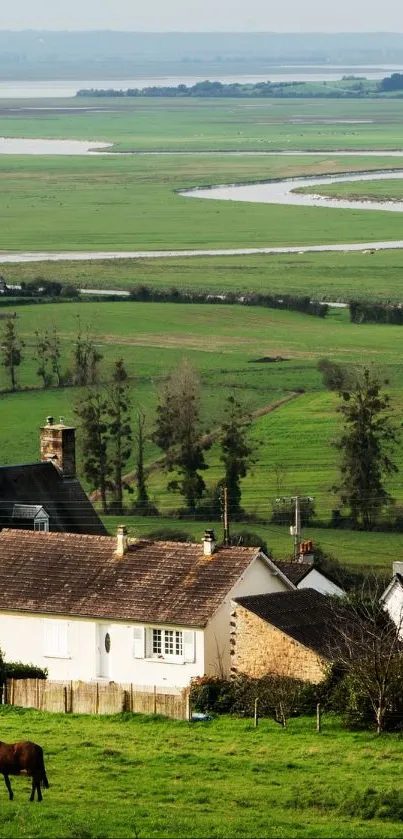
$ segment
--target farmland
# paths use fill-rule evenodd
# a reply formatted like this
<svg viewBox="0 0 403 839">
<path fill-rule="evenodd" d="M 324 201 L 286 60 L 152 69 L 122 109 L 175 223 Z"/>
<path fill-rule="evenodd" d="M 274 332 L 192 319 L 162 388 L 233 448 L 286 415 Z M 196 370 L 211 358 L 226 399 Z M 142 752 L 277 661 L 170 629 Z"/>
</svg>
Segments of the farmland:
<svg viewBox="0 0 403 839">
<path fill-rule="evenodd" d="M 400 102 L 390 100 L 340 101 L 123 101 L 86 100 L 86 107 L 78 113 L 72 100 L 65 102 L 62 113 L 48 110 L 14 113 L 11 101 L 1 107 L 0 132 L 3 136 L 88 139 L 113 143 L 113 151 L 141 152 L 145 154 L 78 157 L 0 157 L 0 249 L 7 251 L 169 250 L 325 244 L 401 239 L 400 213 L 190 200 L 177 190 L 216 183 L 237 183 L 294 176 L 401 168 L 403 158 L 388 156 L 388 152 L 401 149 Z M 18 307 L 16 325 L 25 343 L 19 393 L 1 393 L 3 418 L 0 436 L 3 463 L 24 462 L 37 458 L 37 428 L 49 413 L 74 421 L 73 404 L 80 394 L 73 388 L 40 390 L 34 358 L 34 331 L 58 326 L 66 366 L 79 319 L 104 355 L 104 375 L 107 379 L 113 360 L 122 357 L 131 379 L 133 408 L 144 407 L 148 418 L 147 467 L 152 467 L 160 453 L 150 441 L 159 384 L 186 354 L 200 375 L 204 429 L 215 432 L 221 422 L 225 397 L 236 392 L 249 413 L 277 407 L 254 418 L 251 434 L 257 459 L 243 486 L 243 503 L 247 512 L 267 523 L 271 501 L 278 494 L 312 493 L 320 520 L 328 522 L 336 500 L 331 488 L 337 476 L 337 454 L 332 445 L 340 427 L 336 396 L 325 391 L 316 366 L 321 357 L 356 364 L 371 361 L 390 378 L 389 387 L 397 412 L 401 412 L 403 393 L 400 353 L 401 327 L 349 323 L 347 310 L 332 310 L 326 320 L 284 311 L 235 306 L 127 302 L 81 302 Z M 257 290 L 266 292 L 304 294 L 327 300 L 370 299 L 402 301 L 400 251 L 174 258 L 115 261 L 14 264 L 0 269 L 10 284 L 35 278 L 56 279 L 84 288 L 128 289 L 136 285 L 216 292 Z M 314 533 L 322 545 L 350 563 L 388 568 L 398 548 L 398 534 L 374 534 L 368 542 L 363 534 L 322 530 Z M 332 194 L 397 197 L 397 183 L 390 174 L 386 181 L 334 185 Z M 166 476 L 152 468 L 149 477 L 150 494 L 164 515 L 180 504 L 180 498 L 166 491 Z M 288 531 L 261 524 L 254 526 L 268 542 L 276 555 L 287 553 Z M 223 473 L 216 444 L 208 454 L 207 482 L 211 488 Z M 400 505 L 403 501 L 399 475 L 388 486 Z M 377 157 L 360 157 L 357 152 L 370 149 L 383 153 Z M 202 523 L 185 523 L 198 539 Z M 279 152 L 295 150 L 318 154 L 285 156 Z M 0 370 L 0 387 L 6 388 L 5 370 Z M 403 468 L 402 448 L 397 449 L 396 460 Z M 144 530 L 146 524 L 133 519 L 133 526 Z M 245 152 L 275 152 L 261 157 Z M 277 358 L 276 363 L 262 363 L 261 358 Z M 183 154 L 148 154 L 159 150 Z M 127 471 L 136 467 L 134 454 Z"/>
<path fill-rule="evenodd" d="M 377 737 L 368 732 L 342 732 L 337 719 L 325 716 L 322 735 L 315 734 L 313 718 L 292 719 L 286 732 L 270 720 L 262 720 L 256 730 L 251 720 L 219 718 L 204 725 L 125 715 L 113 717 L 99 717 L 53 714 L 5 708 L 0 713 L 3 739 L 11 743 L 29 735 L 43 745 L 50 787 L 41 806 L 30 804 L 28 779 L 13 779 L 15 802 L 9 802 L 3 789 L 0 837 L 58 839 L 64 836 L 113 839 L 167 837 L 199 839 L 233 837 L 282 839 L 286 837 L 351 837 L 355 839 L 385 839 L 403 836 L 400 782 L 401 744 L 399 736 Z"/>
</svg>

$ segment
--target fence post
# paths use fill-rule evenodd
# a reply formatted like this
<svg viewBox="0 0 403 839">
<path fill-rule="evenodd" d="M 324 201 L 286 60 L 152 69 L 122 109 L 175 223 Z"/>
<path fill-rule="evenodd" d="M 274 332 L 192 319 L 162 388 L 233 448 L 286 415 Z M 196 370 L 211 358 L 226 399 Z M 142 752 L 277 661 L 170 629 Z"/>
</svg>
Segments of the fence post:
<svg viewBox="0 0 403 839">
<path fill-rule="evenodd" d="M 257 728 L 258 726 L 258 698 L 255 698 L 254 705 L 254 727 Z"/>
<path fill-rule="evenodd" d="M 14 678 L 12 678 L 11 683 L 11 689 L 10 704 L 13 705 L 14 705 L 15 690 L 15 682 Z"/>
<path fill-rule="evenodd" d="M 154 686 L 154 690 L 153 707 L 153 714 L 156 715 L 157 709 L 157 689 L 155 684 Z"/>
<path fill-rule="evenodd" d="M 70 684 L 70 713 L 74 712 L 73 711 L 73 682 L 71 679 Z"/>
<path fill-rule="evenodd" d="M 99 685 L 97 681 L 96 683 L 96 688 L 95 707 L 95 713 L 98 714 L 99 712 Z"/>
<path fill-rule="evenodd" d="M 321 707 L 320 703 L 317 703 L 316 712 L 316 728 L 317 732 L 321 732 Z"/>
<path fill-rule="evenodd" d="M 67 713 L 68 711 L 67 692 L 67 686 L 64 686 L 63 689 L 63 697 L 64 713 Z"/>
<path fill-rule="evenodd" d="M 39 679 L 36 679 L 36 707 L 39 711 L 40 709 L 40 698 L 39 683 Z"/>
<path fill-rule="evenodd" d="M 187 690 L 185 698 L 186 702 L 186 706 L 185 711 L 186 717 L 185 717 L 189 722 L 191 719 L 191 709 L 190 694 L 190 690 Z"/>
<path fill-rule="evenodd" d="M 134 704 L 133 691 L 133 685 L 134 684 L 130 683 L 130 712 L 133 713 Z"/>
</svg>

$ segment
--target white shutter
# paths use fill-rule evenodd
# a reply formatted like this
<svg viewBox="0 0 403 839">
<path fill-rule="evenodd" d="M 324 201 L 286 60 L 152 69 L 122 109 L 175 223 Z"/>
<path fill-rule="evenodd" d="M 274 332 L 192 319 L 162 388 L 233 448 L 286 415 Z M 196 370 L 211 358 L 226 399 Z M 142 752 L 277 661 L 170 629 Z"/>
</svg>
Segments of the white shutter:
<svg viewBox="0 0 403 839">
<path fill-rule="evenodd" d="M 134 626 L 133 629 L 133 654 L 134 658 L 145 658 L 145 628 L 142 626 Z"/>
<path fill-rule="evenodd" d="M 183 631 L 183 643 L 184 661 L 190 663 L 195 661 L 195 631 Z"/>
<path fill-rule="evenodd" d="M 44 656 L 57 657 L 68 657 L 69 652 L 68 647 L 68 631 L 69 625 L 67 621 L 51 620 L 43 620 L 43 627 L 44 649 Z"/>
</svg>

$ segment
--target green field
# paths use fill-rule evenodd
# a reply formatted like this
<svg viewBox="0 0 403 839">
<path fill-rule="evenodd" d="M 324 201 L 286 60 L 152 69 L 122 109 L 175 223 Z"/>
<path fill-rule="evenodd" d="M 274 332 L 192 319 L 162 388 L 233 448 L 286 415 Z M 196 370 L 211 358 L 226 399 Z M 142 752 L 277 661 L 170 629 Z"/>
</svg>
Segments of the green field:
<svg viewBox="0 0 403 839">
<path fill-rule="evenodd" d="M 401 235 L 400 214 L 331 209 L 195 199 L 179 195 L 177 190 L 199 185 L 255 181 L 300 174 L 313 175 L 328 172 L 399 168 L 403 160 L 347 158 L 309 158 L 201 156 L 111 157 L 0 157 L 0 251 L 135 250 L 283 246 L 361 242 L 399 239 Z"/>
<path fill-rule="evenodd" d="M 393 213 L 192 200 L 177 194 L 184 187 L 328 173 L 402 167 L 403 159 L 387 157 L 388 150 L 401 149 L 401 103 L 392 100 L 188 101 L 86 101 L 83 112 L 72 111 L 77 102 L 63 102 L 63 111 L 12 111 L 13 102 L 1 103 L 0 132 L 1 136 L 52 137 L 109 141 L 119 150 L 180 151 L 188 154 L 84 157 L 0 157 L 0 248 L 5 251 L 138 250 L 274 246 L 401 239 L 401 215 Z M 245 509 L 267 522 L 272 499 L 280 494 L 312 493 L 320 520 L 328 521 L 336 500 L 331 489 L 337 475 L 337 455 L 332 445 L 340 427 L 336 396 L 325 392 L 315 365 L 321 357 L 352 363 L 372 362 L 390 377 L 390 389 L 397 412 L 402 408 L 401 327 L 349 324 L 347 311 L 334 309 L 326 320 L 275 310 L 229 306 L 85 302 L 18 307 L 17 324 L 25 343 L 20 393 L 3 395 L 0 437 L 3 464 L 37 459 L 38 427 L 49 413 L 74 423 L 74 403 L 79 395 L 75 389 L 40 391 L 33 354 L 33 330 L 57 325 L 63 343 L 65 365 L 77 327 L 77 314 L 102 350 L 107 378 L 114 359 L 122 356 L 131 378 L 133 409 L 140 404 L 146 411 L 151 432 L 159 382 L 187 355 L 203 380 L 202 409 L 205 430 L 218 430 L 226 396 L 235 392 L 251 413 L 294 395 L 293 400 L 254 420 L 251 436 L 255 443 L 256 464 L 242 486 Z M 161 288 L 203 289 L 217 292 L 255 290 L 307 294 L 330 301 L 357 298 L 402 301 L 401 258 L 400 251 L 370 252 L 210 257 L 5 265 L 0 271 L 11 284 L 38 277 L 59 279 L 79 287 L 123 289 L 142 283 Z M 398 534 L 350 534 L 322 529 L 314 536 L 324 547 L 350 563 L 388 568 L 399 547 Z M 152 469 L 149 492 L 164 514 L 179 506 L 180 499 L 166 492 L 166 476 Z M 334 185 L 338 195 L 341 188 L 390 195 L 399 183 L 390 176 L 385 182 Z M 290 541 L 287 531 L 264 525 L 263 534 L 275 555 L 286 555 Z M 325 156 L 247 156 L 243 151 L 326 150 Z M 210 487 L 223 475 L 217 447 L 208 452 Z M 148 439 L 146 450 L 147 466 L 152 467 L 160 453 Z M 385 150 L 380 158 L 359 157 L 353 153 L 363 149 Z M 388 487 L 401 505 L 403 501 L 399 476 Z M 258 362 L 263 357 L 282 357 L 276 364 Z M 5 371 L 0 369 L 0 388 L 6 387 Z M 400 446 L 395 457 L 403 468 L 403 452 Z M 352 155 L 337 157 L 336 149 L 348 150 Z M 224 155 L 225 150 L 238 150 L 238 156 Z M 135 467 L 134 455 L 127 467 L 130 473 Z"/>
<path fill-rule="evenodd" d="M 403 182 L 398 180 L 394 180 L 392 178 L 380 181 L 350 182 L 345 182 L 337 184 L 331 184 L 324 187 L 320 185 L 314 188 L 316 194 L 326 195 L 342 199 L 379 202 L 390 201 L 402 201 L 403 195 Z M 302 188 L 295 191 L 309 193 L 309 188 Z"/>
<path fill-rule="evenodd" d="M 285 732 L 273 721 L 262 720 L 256 730 L 251 720 L 219 718 L 202 725 L 129 715 L 102 717 L 51 714 L 5 708 L 0 711 L 3 740 L 11 743 L 28 737 L 43 745 L 50 788 L 45 791 L 42 805 L 29 803 L 29 780 L 12 778 L 15 800 L 9 803 L 4 785 L 1 808 L 0 837 L 15 835 L 24 839 L 60 839 L 65 836 L 89 839 L 146 839 L 156 837 L 201 839 L 239 837 L 282 839 L 286 837 L 310 837 L 384 839 L 402 837 L 401 738 L 394 735 L 378 737 L 366 732 L 352 733 L 341 730 L 336 719 L 325 715 L 322 734 L 315 733 L 313 718 L 293 719 Z"/>
<path fill-rule="evenodd" d="M 12 284 L 37 278 L 54 279 L 84 288 L 125 290 L 141 284 L 160 289 L 175 287 L 184 290 L 199 290 L 217 293 L 255 291 L 266 293 L 308 294 L 317 299 L 335 301 L 347 301 L 351 299 L 363 299 L 401 302 L 403 296 L 402 259 L 400 250 L 384 250 L 375 252 L 367 250 L 363 252 L 337 252 L 294 254 L 279 254 L 244 256 L 167 258 L 155 260 L 148 259 L 84 261 L 40 262 L 0 265 L 0 273 Z"/>
<path fill-rule="evenodd" d="M 263 99 L 256 101 L 237 100 L 179 99 L 86 99 L 27 101 L 0 100 L 0 136 L 88 139 L 113 143 L 115 150 L 134 151 L 223 151 L 334 150 L 401 149 L 401 101 L 388 99 L 358 100 L 345 101 L 339 100 Z M 24 106 L 42 108 L 40 112 L 24 112 Z M 58 107 L 61 111 L 47 111 L 46 107 Z M 15 108 L 22 108 L 22 113 L 16 114 Z"/>
<path fill-rule="evenodd" d="M 320 358 L 327 357 L 343 362 L 360 364 L 363 360 L 372 361 L 389 377 L 391 394 L 398 416 L 402 405 L 401 326 L 350 324 L 346 310 L 333 310 L 325 320 L 291 312 L 253 307 L 148 303 L 69 303 L 18 307 L 16 325 L 24 343 L 25 361 L 20 369 L 20 393 L 1 395 L 2 419 L 0 438 L 4 464 L 36 460 L 38 447 L 38 428 L 48 414 L 64 416 L 67 422 L 75 422 L 74 405 L 80 394 L 76 388 L 43 390 L 39 387 L 34 356 L 34 329 L 45 330 L 56 324 L 63 345 L 63 366 L 71 364 L 69 353 L 77 331 L 77 314 L 104 356 L 104 377 L 108 377 L 114 359 L 122 357 L 131 379 L 133 412 L 141 405 L 147 413 L 149 436 L 152 430 L 159 383 L 186 355 L 198 371 L 202 384 L 202 413 L 205 431 L 215 431 L 222 421 L 225 398 L 234 392 L 249 412 L 268 407 L 284 399 L 291 400 L 254 420 L 250 436 L 254 444 L 256 461 L 250 474 L 243 482 L 243 502 L 247 511 L 266 521 L 270 518 L 272 499 L 279 495 L 300 494 L 314 495 L 318 517 L 326 522 L 337 503 L 331 488 L 337 477 L 338 454 L 331 444 L 340 429 L 337 397 L 325 391 L 316 366 Z M 163 514 L 181 506 L 180 496 L 166 492 L 167 476 L 154 469 L 149 478 L 150 493 Z M 222 475 L 218 446 L 214 445 L 206 457 L 210 466 L 205 478 L 212 487 Z M 149 468 L 162 453 L 149 441 L 146 447 L 146 462 Z M 400 478 L 395 476 L 388 487 L 399 502 L 403 502 Z M 400 447 L 395 454 L 398 462 L 403 469 L 403 451 Z M 259 358 L 283 358 L 275 363 L 260 363 Z M 0 369 L 0 386 L 6 387 L 5 369 Z M 130 473 L 135 467 L 134 453 L 126 469 Z"/>
</svg>

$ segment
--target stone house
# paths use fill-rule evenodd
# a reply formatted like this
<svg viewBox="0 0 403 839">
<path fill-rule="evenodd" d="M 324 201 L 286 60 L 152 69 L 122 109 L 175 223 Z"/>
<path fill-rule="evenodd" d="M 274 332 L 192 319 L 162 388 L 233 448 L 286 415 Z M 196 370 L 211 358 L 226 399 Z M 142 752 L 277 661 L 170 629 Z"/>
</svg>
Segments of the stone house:
<svg viewBox="0 0 403 839">
<path fill-rule="evenodd" d="M 272 592 L 288 592 L 293 586 L 277 567 L 259 549 L 247 547 L 216 547 L 213 531 L 207 531 L 202 544 L 129 540 L 125 528 L 121 526 L 116 537 L 68 533 L 3 529 L 0 535 L 0 646 L 7 660 L 19 660 L 48 668 L 50 679 L 101 680 L 147 685 L 186 687 L 192 677 L 208 674 L 229 676 L 231 667 L 230 642 L 232 602 L 234 598 Z"/>
<path fill-rule="evenodd" d="M 332 630 L 335 614 L 332 599 L 313 589 L 302 589 L 290 591 L 234 598 L 231 626 L 232 663 L 231 675 L 245 674 L 255 678 L 270 674 L 282 675 L 317 683 L 323 679 L 336 651 Z"/>
<path fill-rule="evenodd" d="M 46 424 L 40 429 L 40 462 L 35 463 L 0 467 L 0 527 L 30 530 L 87 533 L 97 535 L 106 535 L 106 529 L 89 500 L 76 475 L 75 438 L 75 428 L 64 424 L 63 418 L 56 424 L 52 417 L 47 417 Z"/>
</svg>

